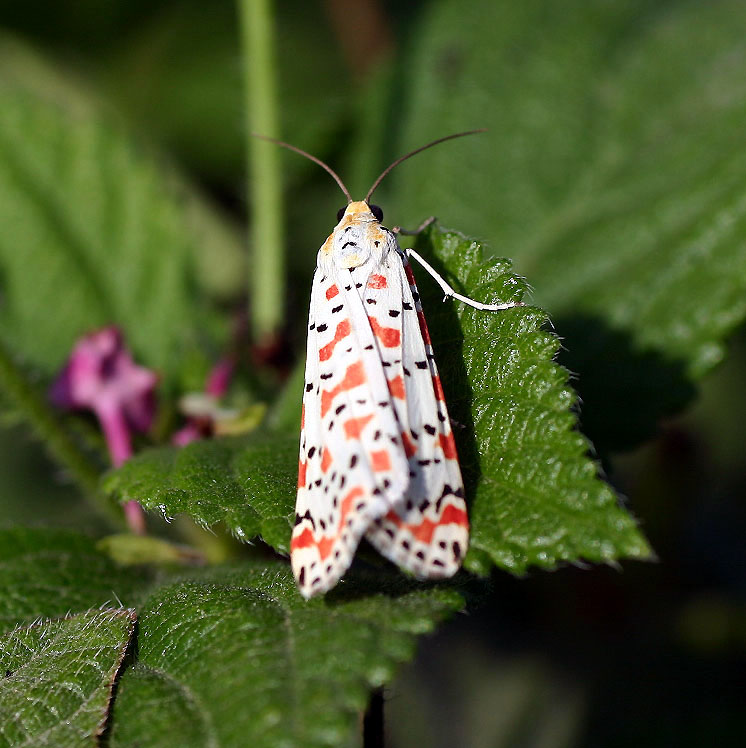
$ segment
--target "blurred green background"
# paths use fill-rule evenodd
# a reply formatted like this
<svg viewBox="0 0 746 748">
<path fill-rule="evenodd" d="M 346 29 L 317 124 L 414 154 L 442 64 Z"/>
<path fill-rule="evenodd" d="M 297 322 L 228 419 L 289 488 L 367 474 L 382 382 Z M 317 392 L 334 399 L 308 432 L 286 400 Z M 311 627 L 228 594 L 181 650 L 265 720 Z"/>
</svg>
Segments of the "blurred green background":
<svg viewBox="0 0 746 748">
<path fill-rule="evenodd" d="M 659 556 L 657 563 L 531 573 L 525 580 L 494 573 L 492 602 L 452 621 L 422 644 L 417 658 L 386 691 L 386 727 L 390 746 L 734 746 L 746 744 L 746 451 L 746 337 L 739 331 L 729 343 L 726 359 L 696 387 L 672 393 L 664 411 L 689 403 L 686 411 L 657 425 L 632 423 L 628 439 L 609 427 L 625 418 L 604 408 L 609 395 L 573 355 L 573 343 L 590 332 L 562 324 L 570 304 L 547 280 L 555 270 L 536 261 L 540 241 L 551 248 L 552 239 L 525 238 L 540 216 L 572 191 L 598 188 L 586 163 L 612 163 L 638 133 L 679 125 L 674 110 L 695 136 L 731 162 L 743 156 L 743 107 L 730 111 L 740 128 L 722 118 L 697 120 L 699 104 L 679 95 L 683 84 L 697 79 L 704 59 L 723 87 L 706 89 L 716 104 L 700 106 L 708 114 L 746 89 L 746 58 L 737 41 L 746 24 L 746 9 L 737 3 L 653 2 L 524 3 L 386 2 L 278 2 L 277 53 L 282 137 L 333 164 L 357 197 L 393 157 L 452 131 L 487 125 L 491 135 L 439 148 L 405 165 L 376 194 L 390 224 L 415 225 L 434 212 L 447 224 L 486 240 L 535 286 L 535 300 L 553 312 L 586 405 L 580 417 L 596 444 L 610 480 L 625 498 Z M 178 0 L 62 0 L 55 2 L 0 3 L 1 31 L 42 54 L 55 69 L 95 96 L 104 109 L 218 207 L 227 225 L 240 233 L 247 220 L 243 82 L 237 10 L 233 2 Z M 97 521 L 27 433 L 9 414 L 0 436 L 0 508 L 4 523 L 63 525 L 97 531 Z M 288 255 L 287 344 L 300 357 L 309 283 L 317 249 L 329 231 L 343 198 L 326 174 L 305 160 L 283 153 Z M 244 306 L 245 274 L 220 268 L 245 259 L 206 253 L 197 263 L 197 281 L 226 319 Z M 633 175 L 614 198 L 634 216 L 649 202 L 649 185 Z M 673 183 L 683 184 L 678 205 L 686 203 L 689 153 L 672 151 Z M 570 279 L 583 277 L 582 258 L 564 269 Z M 718 48 L 729 49 L 728 65 L 707 55 Z M 643 158 L 658 158 L 655 146 Z"/>
</svg>

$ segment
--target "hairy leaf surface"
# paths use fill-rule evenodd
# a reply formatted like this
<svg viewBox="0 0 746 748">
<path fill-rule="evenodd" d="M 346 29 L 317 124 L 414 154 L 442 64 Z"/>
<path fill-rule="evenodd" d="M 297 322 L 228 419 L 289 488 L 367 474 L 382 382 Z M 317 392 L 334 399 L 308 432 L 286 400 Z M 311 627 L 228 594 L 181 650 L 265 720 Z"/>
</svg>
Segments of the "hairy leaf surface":
<svg viewBox="0 0 746 748">
<path fill-rule="evenodd" d="M 345 580 L 337 591 L 307 603 L 298 594 L 288 563 L 272 562 L 231 569 L 216 569 L 161 588 L 147 601 L 139 619 L 139 656 L 135 667 L 122 675 L 115 707 L 111 746 L 188 746 L 251 745 L 257 748 L 296 745 L 312 747 L 359 745 L 359 718 L 367 703 L 369 690 L 389 680 L 396 664 L 412 656 L 417 635 L 432 631 L 436 622 L 464 603 L 455 590 L 418 588 L 411 583 L 388 579 L 384 588 L 379 574 Z"/>
<path fill-rule="evenodd" d="M 0 746 L 32 746 L 56 748 L 98 744 L 96 738 L 104 729 L 115 678 L 136 625 L 133 611 L 124 609 L 92 610 L 64 619 L 44 622 L 17 629 L 0 637 L 0 659 L 4 673 L 0 678 Z"/>
</svg>

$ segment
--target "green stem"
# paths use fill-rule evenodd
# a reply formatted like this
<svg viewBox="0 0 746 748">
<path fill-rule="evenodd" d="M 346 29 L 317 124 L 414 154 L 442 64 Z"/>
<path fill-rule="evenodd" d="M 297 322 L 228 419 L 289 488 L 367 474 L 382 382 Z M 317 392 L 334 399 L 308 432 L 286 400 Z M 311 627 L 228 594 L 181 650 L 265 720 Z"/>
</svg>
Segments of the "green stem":
<svg viewBox="0 0 746 748">
<path fill-rule="evenodd" d="M 92 507 L 117 528 L 126 528 L 121 510 L 103 496 L 99 488 L 99 471 L 96 466 L 81 449 L 54 411 L 15 363 L 0 340 L 0 389 L 5 395 L 8 401 L 16 407 L 44 443 L 52 457 L 65 468 L 81 489 Z"/>
<path fill-rule="evenodd" d="M 283 319 L 285 289 L 284 285 L 285 267 L 280 162 L 279 149 L 270 143 L 251 137 L 251 132 L 278 137 L 278 100 L 276 76 L 274 10 L 272 0 L 239 0 L 242 33 L 244 76 L 246 91 L 246 113 L 249 192 L 253 208 L 250 239 L 254 257 L 249 264 L 249 288 L 254 339 L 259 342 L 265 341 L 278 331 Z"/>
</svg>

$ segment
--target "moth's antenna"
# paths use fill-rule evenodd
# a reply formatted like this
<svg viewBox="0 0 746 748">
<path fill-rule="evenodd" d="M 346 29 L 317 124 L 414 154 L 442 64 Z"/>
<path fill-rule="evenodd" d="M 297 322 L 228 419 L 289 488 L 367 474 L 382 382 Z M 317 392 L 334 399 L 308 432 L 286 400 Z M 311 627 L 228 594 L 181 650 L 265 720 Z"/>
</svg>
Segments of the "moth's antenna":
<svg viewBox="0 0 746 748">
<path fill-rule="evenodd" d="M 486 132 L 486 128 L 482 128 L 449 135 L 435 140 L 410 152 L 396 160 L 385 169 L 376 180 L 363 200 L 367 203 L 374 192 L 389 172 L 401 163 L 412 156 L 424 150 L 448 140 L 478 133 Z"/>
<path fill-rule="evenodd" d="M 316 157 L 297 147 L 274 138 L 252 132 L 251 135 L 255 137 L 275 144 L 295 152 L 305 157 L 319 165 L 329 173 L 334 179 L 345 195 L 349 203 L 353 202 L 352 197 L 341 179 L 332 168 Z"/>
</svg>

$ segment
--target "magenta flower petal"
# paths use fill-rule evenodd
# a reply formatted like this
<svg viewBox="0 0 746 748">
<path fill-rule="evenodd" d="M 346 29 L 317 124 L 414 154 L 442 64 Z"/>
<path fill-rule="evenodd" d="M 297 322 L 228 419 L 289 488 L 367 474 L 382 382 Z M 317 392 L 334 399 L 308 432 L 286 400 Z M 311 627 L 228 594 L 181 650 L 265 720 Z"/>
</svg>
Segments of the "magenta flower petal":
<svg viewBox="0 0 746 748">
<path fill-rule="evenodd" d="M 208 376 L 205 387 L 205 392 L 210 395 L 218 399 L 222 397 L 227 393 L 235 368 L 235 363 L 232 357 L 224 357 L 215 364 Z"/>
<path fill-rule="evenodd" d="M 205 436 L 205 432 L 196 419 L 190 419 L 184 426 L 173 434 L 171 438 L 172 445 L 183 447 L 194 441 L 201 439 Z"/>
<path fill-rule="evenodd" d="M 118 328 L 109 326 L 82 338 L 75 346 L 66 366 L 52 386 L 51 397 L 54 404 L 67 409 L 89 409 L 97 414 L 106 432 L 106 423 L 119 423 L 111 435 L 118 438 L 117 430 L 123 426 L 130 431 L 144 432 L 150 427 L 155 413 L 154 389 L 157 383 L 157 375 L 149 369 L 137 365 L 124 345 L 122 335 Z M 117 449 L 115 464 L 122 459 L 121 449 Z"/>
<path fill-rule="evenodd" d="M 149 369 L 137 365 L 124 345 L 122 334 L 117 327 L 109 326 L 84 337 L 77 342 L 65 367 L 51 387 L 50 394 L 53 403 L 64 409 L 85 409 L 93 411 L 99 420 L 106 440 L 112 463 L 116 468 L 132 455 L 132 432 L 144 432 L 150 427 L 155 413 L 155 401 L 154 390 L 157 383 L 157 375 Z M 128 502 L 125 506 L 125 515 L 131 530 L 140 534 L 145 531 L 144 513 L 137 502 Z"/>
</svg>

